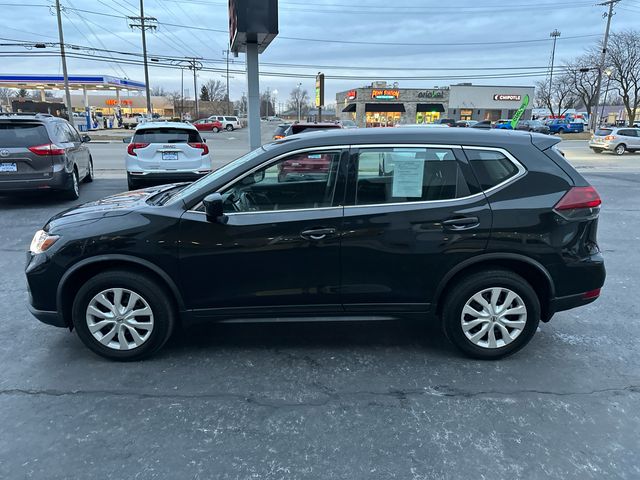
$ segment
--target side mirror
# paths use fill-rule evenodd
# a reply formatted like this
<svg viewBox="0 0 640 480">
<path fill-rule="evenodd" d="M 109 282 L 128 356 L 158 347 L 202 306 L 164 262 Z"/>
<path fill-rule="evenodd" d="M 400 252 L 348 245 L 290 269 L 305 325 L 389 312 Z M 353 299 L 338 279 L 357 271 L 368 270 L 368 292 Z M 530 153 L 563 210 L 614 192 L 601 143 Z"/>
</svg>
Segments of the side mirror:
<svg viewBox="0 0 640 480">
<path fill-rule="evenodd" d="M 128 144 L 131 143 L 132 137 L 126 137 L 122 139 L 123 143 L 124 143 Z"/>
<path fill-rule="evenodd" d="M 217 193 L 212 193 L 207 196 L 203 199 L 203 203 L 207 219 L 209 222 L 220 223 L 225 223 L 223 219 L 226 218 L 223 211 L 223 198 L 221 194 Z"/>
<path fill-rule="evenodd" d="M 87 135 L 83 135 L 82 137 L 82 141 L 83 143 L 87 143 L 91 141 L 91 137 Z"/>
</svg>

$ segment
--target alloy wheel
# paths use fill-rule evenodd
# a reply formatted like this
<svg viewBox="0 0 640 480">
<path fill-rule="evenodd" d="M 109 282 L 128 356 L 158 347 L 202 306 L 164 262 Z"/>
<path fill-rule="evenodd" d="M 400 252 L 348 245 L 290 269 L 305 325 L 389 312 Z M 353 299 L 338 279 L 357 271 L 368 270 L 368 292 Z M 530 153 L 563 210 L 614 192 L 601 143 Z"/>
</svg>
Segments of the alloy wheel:
<svg viewBox="0 0 640 480">
<path fill-rule="evenodd" d="M 118 350 L 129 350 L 139 347 L 149 339 L 154 327 L 154 317 L 153 312 L 148 303 L 142 296 L 131 290 L 124 288 L 111 288 L 97 293 L 89 302 L 86 311 L 86 320 L 89 331 L 98 342 L 111 349 Z"/>
<path fill-rule="evenodd" d="M 522 298 L 516 293 L 508 288 L 498 287 L 485 289 L 475 294 L 465 303 L 460 317 L 462 329 L 467 339 L 475 345 L 482 348 L 493 349 L 504 347 L 514 341 L 524 330 L 527 320 L 527 308 Z"/>
<path fill-rule="evenodd" d="M 622 155 L 624 154 L 626 149 L 624 145 L 620 144 L 622 145 L 618 145 L 615 149 L 615 153 L 618 155 Z"/>
<path fill-rule="evenodd" d="M 78 173 L 75 169 L 72 175 L 72 186 L 73 192 L 76 197 L 79 196 L 79 184 Z"/>
</svg>

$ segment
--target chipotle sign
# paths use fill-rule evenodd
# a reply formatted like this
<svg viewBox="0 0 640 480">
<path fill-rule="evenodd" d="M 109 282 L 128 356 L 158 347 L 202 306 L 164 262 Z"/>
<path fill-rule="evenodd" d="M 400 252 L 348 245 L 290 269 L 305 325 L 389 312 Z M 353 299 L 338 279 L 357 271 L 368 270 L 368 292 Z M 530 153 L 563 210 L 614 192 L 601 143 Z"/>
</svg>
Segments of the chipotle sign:
<svg viewBox="0 0 640 480">
<path fill-rule="evenodd" d="M 496 101 L 519 101 L 523 100 L 521 95 L 511 94 L 494 94 L 493 99 Z"/>
</svg>

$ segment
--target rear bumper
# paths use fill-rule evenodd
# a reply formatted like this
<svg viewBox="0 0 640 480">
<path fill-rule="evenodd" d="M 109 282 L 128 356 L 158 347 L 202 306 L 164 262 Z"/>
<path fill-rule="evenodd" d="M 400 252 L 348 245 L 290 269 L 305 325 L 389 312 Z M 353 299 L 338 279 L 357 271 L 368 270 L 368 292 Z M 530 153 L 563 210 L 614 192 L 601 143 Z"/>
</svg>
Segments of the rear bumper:
<svg viewBox="0 0 640 480">
<path fill-rule="evenodd" d="M 568 310 L 582 306 L 592 303 L 599 298 L 599 295 L 595 297 L 587 298 L 584 297 L 584 293 L 573 295 L 562 297 L 558 297 L 551 300 L 550 305 L 550 314 L 552 315 L 555 313 Z"/>
<path fill-rule="evenodd" d="M 69 174 L 63 170 L 52 172 L 49 176 L 36 179 L 20 179 L 18 175 L 13 178 L 4 178 L 0 174 L 0 192 L 29 192 L 45 190 L 62 190 L 68 187 L 69 180 Z"/>
<path fill-rule="evenodd" d="M 155 183 L 160 182 L 164 183 L 183 182 L 191 182 L 199 179 L 211 172 L 205 172 L 201 173 L 190 171 L 163 171 L 161 172 L 140 172 L 142 173 L 126 172 L 129 178 L 137 183 L 153 182 Z"/>
<path fill-rule="evenodd" d="M 588 146 L 592 149 L 610 150 L 614 150 L 616 145 L 613 144 L 608 142 L 601 142 L 603 143 L 590 141 Z"/>
</svg>

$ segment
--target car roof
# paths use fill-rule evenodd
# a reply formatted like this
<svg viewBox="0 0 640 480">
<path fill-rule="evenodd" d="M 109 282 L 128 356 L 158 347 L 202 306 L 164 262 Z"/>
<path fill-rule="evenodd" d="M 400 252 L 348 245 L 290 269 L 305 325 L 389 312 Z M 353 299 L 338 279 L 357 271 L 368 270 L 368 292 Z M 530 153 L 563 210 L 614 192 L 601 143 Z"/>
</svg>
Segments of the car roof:
<svg viewBox="0 0 640 480">
<path fill-rule="evenodd" d="M 290 150 L 294 148 L 303 148 L 359 144 L 426 144 L 449 145 L 461 145 L 495 147 L 506 147 L 512 145 L 529 145 L 534 144 L 543 150 L 561 142 L 558 138 L 545 135 L 515 130 L 494 129 L 486 130 L 478 129 L 440 128 L 358 128 L 356 129 L 328 129 L 312 132 L 292 135 L 270 143 L 273 148 L 282 146 L 284 150 Z"/>
<path fill-rule="evenodd" d="M 165 128 L 188 129 L 197 130 L 193 125 L 188 123 L 182 122 L 174 122 L 163 121 L 159 122 L 147 122 L 140 124 L 136 127 L 136 131 L 145 129 L 154 128 Z"/>
<path fill-rule="evenodd" d="M 65 119 L 60 117 L 56 117 L 50 114 L 34 113 L 21 113 L 23 112 L 15 113 L 7 112 L 5 113 L 0 113 L 0 120 L 19 121 L 31 122 L 36 121 L 49 122 L 58 120 L 65 121 Z"/>
</svg>

